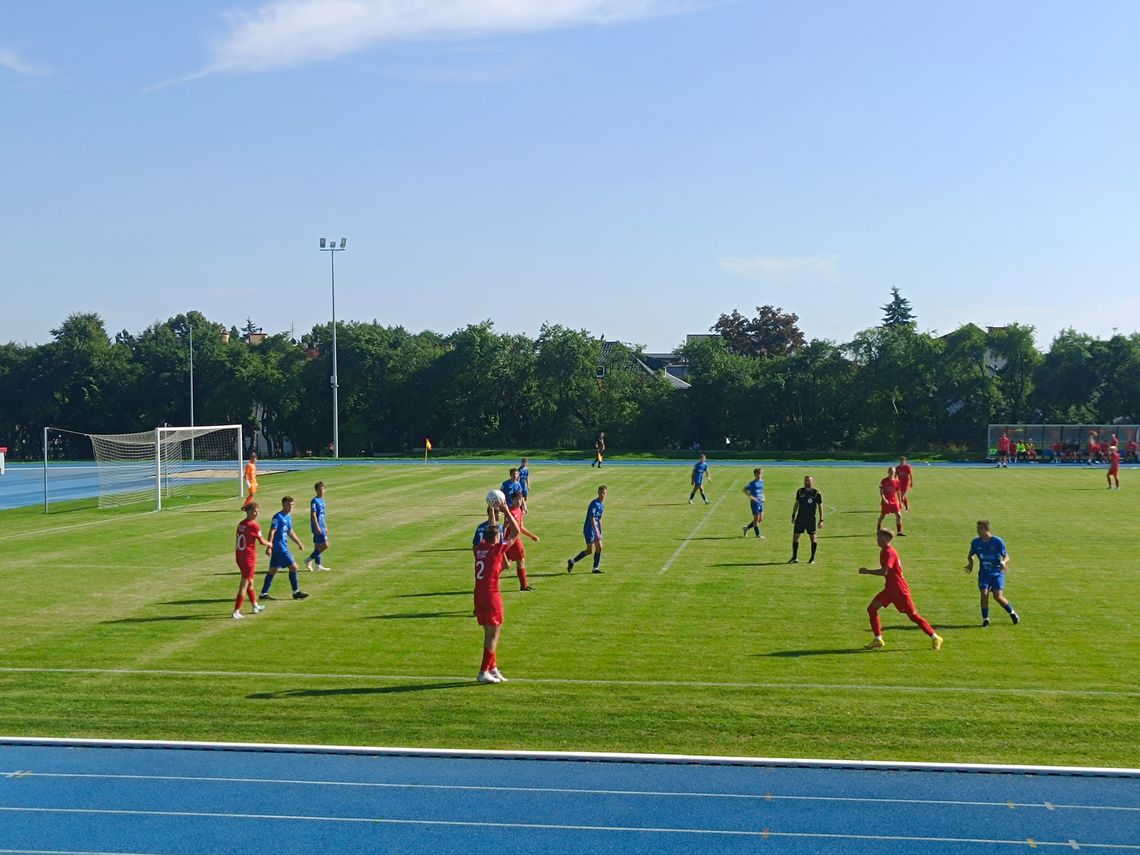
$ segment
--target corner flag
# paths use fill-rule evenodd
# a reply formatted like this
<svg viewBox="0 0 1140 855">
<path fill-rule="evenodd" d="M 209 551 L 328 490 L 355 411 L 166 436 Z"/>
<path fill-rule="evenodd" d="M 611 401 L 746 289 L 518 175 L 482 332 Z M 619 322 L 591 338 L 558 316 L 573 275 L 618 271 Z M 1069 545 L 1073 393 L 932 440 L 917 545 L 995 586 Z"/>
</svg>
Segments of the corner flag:
<svg viewBox="0 0 1140 855">
<path fill-rule="evenodd" d="M 427 463 L 428 459 L 428 452 L 432 449 L 432 445 L 429 438 L 425 438 L 425 447 L 424 462 Z"/>
</svg>

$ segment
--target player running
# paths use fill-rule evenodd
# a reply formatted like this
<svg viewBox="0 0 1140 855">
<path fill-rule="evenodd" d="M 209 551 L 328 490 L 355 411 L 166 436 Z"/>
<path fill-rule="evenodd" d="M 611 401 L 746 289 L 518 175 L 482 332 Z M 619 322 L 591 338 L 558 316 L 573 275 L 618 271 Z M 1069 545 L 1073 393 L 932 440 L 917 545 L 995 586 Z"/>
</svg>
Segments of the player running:
<svg viewBox="0 0 1140 855">
<path fill-rule="evenodd" d="M 478 683 L 498 683 L 507 681 L 497 667 L 496 654 L 503 617 L 503 606 L 499 585 L 506 550 L 517 541 L 519 531 L 513 517 L 509 514 L 504 517 L 509 533 L 504 541 L 497 525 L 488 525 L 484 532 L 483 543 L 475 549 L 475 567 L 474 604 L 475 617 L 484 630 L 483 655 L 477 679 Z"/>
<path fill-rule="evenodd" d="M 990 627 L 988 602 L 991 591 L 996 600 L 1010 616 L 1014 625 L 1018 624 L 1020 619 L 1009 600 L 1004 596 L 1004 580 L 1009 558 L 1003 539 L 991 534 L 989 520 L 978 520 L 977 525 L 977 537 L 972 540 L 965 568 L 967 575 L 973 571 L 973 560 L 975 555 L 979 558 L 978 584 L 980 595 L 980 604 L 983 627 Z"/>
<path fill-rule="evenodd" d="M 521 591 L 526 592 L 534 590 L 533 586 L 528 584 L 525 563 L 525 550 L 520 536 L 516 537 L 503 554 L 506 562 L 514 561 Z M 525 528 L 522 521 L 525 512 L 522 506 L 522 498 L 521 491 L 513 493 L 513 499 L 508 503 L 507 516 L 514 520 L 519 534 L 525 536 L 535 542 L 539 542 L 539 537 Z"/>
<path fill-rule="evenodd" d="M 881 530 L 883 521 L 888 514 L 894 514 L 898 536 L 904 536 L 899 499 L 900 484 L 895 475 L 895 467 L 888 467 L 886 476 L 881 480 L 879 488 L 881 503 L 881 513 L 876 525 L 876 531 Z"/>
<path fill-rule="evenodd" d="M 709 502 L 703 486 L 706 481 L 711 483 L 711 475 L 708 474 L 708 469 L 707 456 L 702 452 L 699 460 L 694 466 L 692 470 L 691 477 L 692 490 L 689 498 L 689 504 L 693 504 L 693 500 L 698 490 L 706 506 Z"/>
<path fill-rule="evenodd" d="M 764 485 L 762 468 L 754 468 L 754 479 L 745 485 L 743 492 L 749 496 L 750 508 L 753 517 L 753 521 L 743 527 L 743 535 L 747 536 L 749 529 L 755 529 L 755 538 L 764 539 L 759 526 L 763 520 Z"/>
<path fill-rule="evenodd" d="M 600 570 L 600 563 L 602 555 L 602 518 L 604 511 L 604 501 L 608 492 L 606 486 L 599 486 L 597 497 L 589 504 L 583 528 L 583 533 L 586 546 L 578 555 L 567 560 L 567 572 L 572 573 L 575 564 L 593 552 L 593 574 L 601 574 L 605 571 Z"/>
<path fill-rule="evenodd" d="M 323 481 L 318 481 L 314 486 L 315 496 L 310 503 L 310 525 L 313 538 L 314 548 L 312 553 L 305 561 L 306 569 L 310 571 L 317 570 L 327 571 L 333 569 L 322 563 L 322 554 L 329 546 L 329 535 L 326 518 L 326 503 L 324 498 L 326 491 L 326 486 Z"/>
<path fill-rule="evenodd" d="M 880 566 L 876 568 L 859 567 L 858 573 L 863 575 L 885 576 L 885 588 L 873 598 L 867 608 L 874 639 L 863 647 L 869 650 L 883 648 L 882 627 L 877 611 L 890 604 L 920 627 L 931 639 L 933 650 L 941 649 L 943 640 L 917 611 L 912 600 L 908 585 L 904 577 L 898 553 L 891 544 L 893 537 L 892 532 L 880 529 L 877 533 L 877 540 L 880 547 Z"/>
<path fill-rule="evenodd" d="M 1119 478 L 1120 456 L 1118 446 L 1114 444 L 1108 450 L 1109 469 L 1107 470 L 1106 477 L 1108 484 L 1108 489 L 1112 490 L 1114 479 L 1116 489 L 1120 488 Z"/>
<path fill-rule="evenodd" d="M 258 487 L 257 476 L 257 456 L 256 452 L 251 452 L 248 460 L 244 468 L 243 479 L 246 486 L 247 494 L 243 503 L 243 508 L 255 500 L 255 496 Z"/>
<path fill-rule="evenodd" d="M 242 619 L 241 607 L 247 594 L 254 614 L 260 613 L 265 607 L 257 602 L 254 587 L 257 559 L 256 553 L 258 544 L 268 547 L 272 544 L 263 537 L 257 519 L 259 515 L 259 504 L 251 501 L 245 507 L 245 519 L 238 524 L 236 532 L 235 559 L 240 572 L 240 579 L 232 617 L 236 619 Z"/>
<path fill-rule="evenodd" d="M 813 477 L 809 475 L 804 477 L 804 486 L 797 490 L 792 516 L 794 530 L 792 548 L 792 556 L 787 563 L 798 564 L 798 552 L 800 535 L 804 532 L 808 533 L 811 545 L 809 564 L 815 564 L 817 545 L 816 535 L 817 527 L 822 528 L 824 521 L 822 496 L 814 487 Z"/>
<path fill-rule="evenodd" d="M 275 514 L 271 523 L 271 536 L 272 544 L 265 552 L 271 556 L 268 571 L 264 579 L 260 595 L 261 599 L 275 599 L 269 595 L 269 590 L 278 569 L 288 568 L 293 599 L 300 600 L 310 596 L 299 589 L 298 564 L 289 551 L 288 544 L 290 538 L 302 551 L 305 547 L 293 529 L 291 514 L 294 504 L 293 496 L 285 496 L 282 500 L 282 510 Z"/>
<path fill-rule="evenodd" d="M 528 458 L 524 457 L 520 460 L 520 465 L 518 469 L 519 481 L 522 497 L 522 508 L 524 514 L 528 513 L 529 485 L 529 462 Z"/>
<path fill-rule="evenodd" d="M 899 483 L 899 491 L 898 495 L 903 510 L 909 511 L 909 505 L 908 496 L 909 492 L 913 487 L 913 471 L 906 456 L 901 456 L 898 464 L 895 468 L 895 475 L 896 479 Z"/>
</svg>

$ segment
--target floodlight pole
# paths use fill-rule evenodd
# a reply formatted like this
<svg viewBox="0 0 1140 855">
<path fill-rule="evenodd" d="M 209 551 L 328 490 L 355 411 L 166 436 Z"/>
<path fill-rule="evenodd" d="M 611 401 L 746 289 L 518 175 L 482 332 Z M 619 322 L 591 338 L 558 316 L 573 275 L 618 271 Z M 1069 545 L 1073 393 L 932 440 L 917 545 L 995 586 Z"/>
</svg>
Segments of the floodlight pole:
<svg viewBox="0 0 1140 855">
<path fill-rule="evenodd" d="M 187 319 L 189 328 L 189 403 L 190 427 L 195 427 L 194 402 L 194 361 L 193 338 L 193 325 L 188 315 Z M 192 460 L 196 459 L 195 454 L 194 441 L 192 437 L 190 451 Z"/>
<path fill-rule="evenodd" d="M 346 238 L 341 237 L 338 247 L 336 239 L 320 239 L 320 251 L 330 252 L 330 272 L 332 307 L 332 375 L 330 379 L 332 389 L 333 417 L 333 459 L 339 459 L 339 421 L 338 398 L 337 343 L 337 327 L 335 309 L 335 252 L 346 250 Z"/>
</svg>

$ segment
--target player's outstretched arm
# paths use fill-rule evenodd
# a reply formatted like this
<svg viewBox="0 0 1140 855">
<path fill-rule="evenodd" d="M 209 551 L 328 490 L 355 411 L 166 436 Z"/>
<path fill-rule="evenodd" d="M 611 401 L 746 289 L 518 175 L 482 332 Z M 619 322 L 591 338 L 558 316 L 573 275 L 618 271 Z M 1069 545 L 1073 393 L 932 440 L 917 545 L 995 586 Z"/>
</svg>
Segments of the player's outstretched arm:
<svg viewBox="0 0 1140 855">
<path fill-rule="evenodd" d="M 539 542 L 539 537 L 535 534 L 531 532 L 524 526 L 520 523 L 518 526 L 518 530 L 521 535 L 525 536 L 535 542 Z"/>
<path fill-rule="evenodd" d="M 873 568 L 859 567 L 858 573 L 862 575 L 885 576 L 887 572 L 885 568 Z"/>
</svg>

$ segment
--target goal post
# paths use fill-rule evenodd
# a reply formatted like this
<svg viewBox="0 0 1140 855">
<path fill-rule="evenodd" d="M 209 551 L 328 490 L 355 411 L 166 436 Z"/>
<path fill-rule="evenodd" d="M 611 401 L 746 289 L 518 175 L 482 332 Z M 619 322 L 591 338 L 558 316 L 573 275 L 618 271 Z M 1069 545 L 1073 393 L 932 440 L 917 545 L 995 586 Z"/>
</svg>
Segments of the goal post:
<svg viewBox="0 0 1140 855">
<path fill-rule="evenodd" d="M 207 425 L 190 427 L 162 427 L 148 431 L 114 434 L 92 434 L 45 427 L 44 499 L 45 513 L 49 508 L 48 449 L 52 444 L 51 432 L 86 438 L 90 441 L 98 483 L 98 506 L 105 508 L 152 502 L 157 510 L 162 510 L 164 501 L 178 497 L 217 497 L 243 494 L 243 451 L 241 425 Z"/>
</svg>

